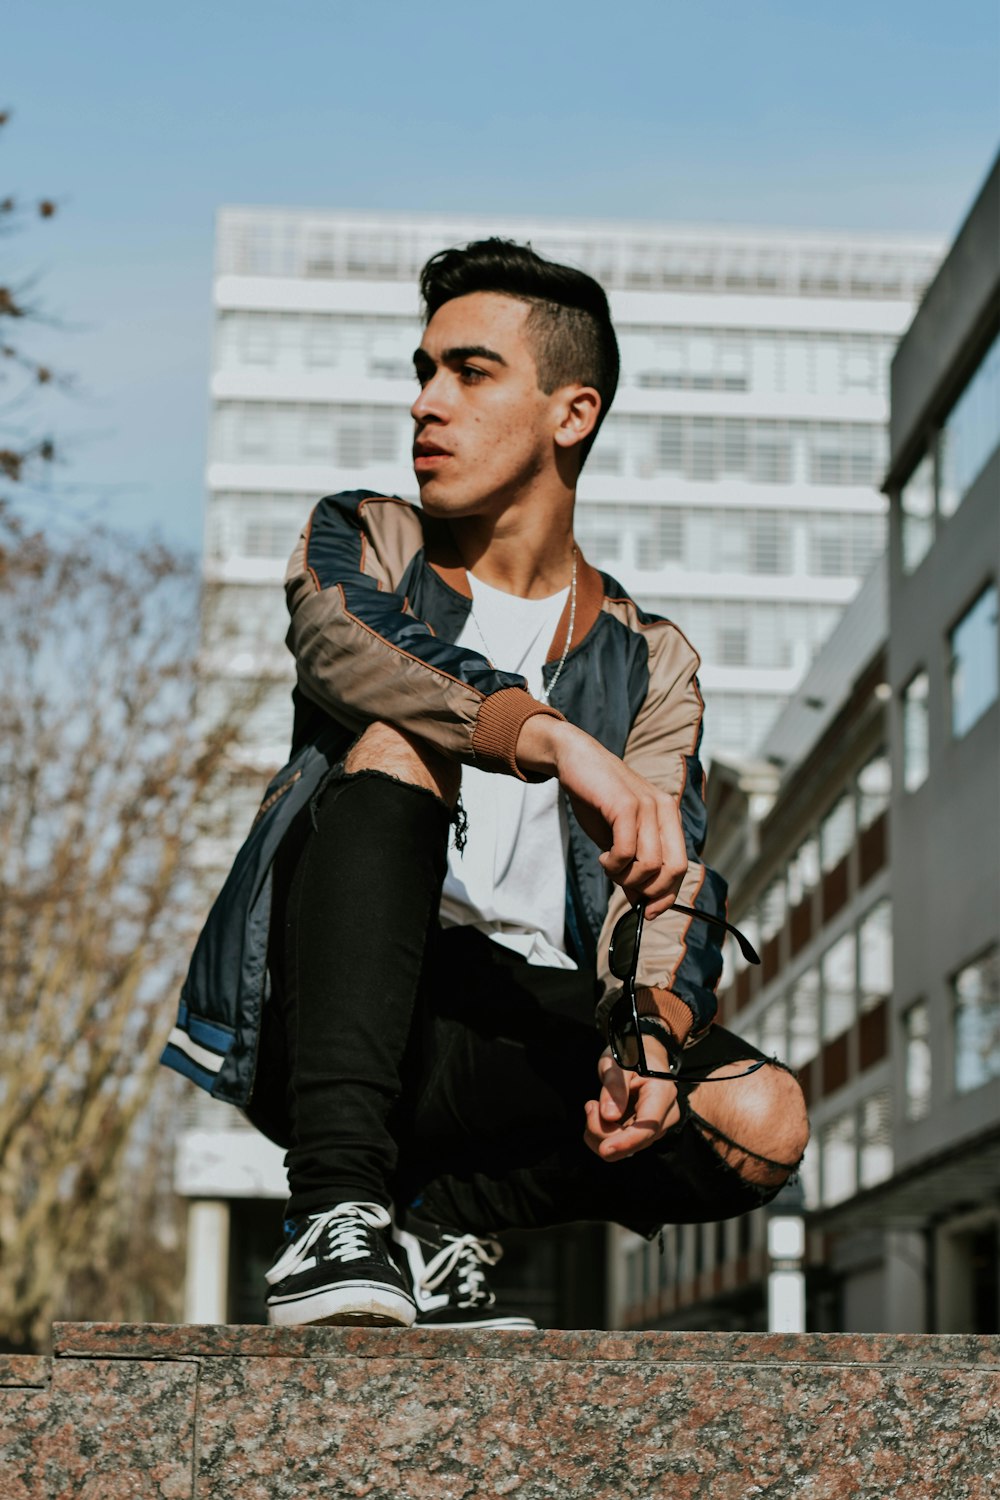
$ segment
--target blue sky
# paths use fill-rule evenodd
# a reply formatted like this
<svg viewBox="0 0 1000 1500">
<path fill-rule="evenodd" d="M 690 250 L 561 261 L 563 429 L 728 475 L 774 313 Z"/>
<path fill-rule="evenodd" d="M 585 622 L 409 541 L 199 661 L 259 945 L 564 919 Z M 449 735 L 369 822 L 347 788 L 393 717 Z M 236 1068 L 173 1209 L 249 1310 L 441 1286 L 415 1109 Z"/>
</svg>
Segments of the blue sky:
<svg viewBox="0 0 1000 1500">
<path fill-rule="evenodd" d="M 0 141 L 0 192 L 59 198 L 60 215 L 0 245 L 5 276 L 41 271 L 44 302 L 64 325 L 37 335 L 37 347 L 79 376 L 79 395 L 53 403 L 52 421 L 68 452 L 57 479 L 61 505 L 197 546 L 200 534 L 207 402 L 213 221 L 221 203 L 267 203 L 352 209 L 453 210 L 952 234 L 971 202 L 1000 140 L 1000 9 L 994 0 L 888 0 L 818 5 L 786 0 L 622 0 L 616 5 L 438 0 L 423 6 L 394 0 L 176 1 L 156 9 L 115 0 L 6 0 L 1 105 L 15 112 Z"/>
</svg>

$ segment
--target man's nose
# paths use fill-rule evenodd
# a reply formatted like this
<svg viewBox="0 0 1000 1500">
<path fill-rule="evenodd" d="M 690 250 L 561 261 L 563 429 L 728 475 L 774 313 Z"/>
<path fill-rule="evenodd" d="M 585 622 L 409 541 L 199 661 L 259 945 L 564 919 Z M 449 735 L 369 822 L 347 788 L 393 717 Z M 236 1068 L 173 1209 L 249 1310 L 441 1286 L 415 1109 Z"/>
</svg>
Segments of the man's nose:
<svg viewBox="0 0 1000 1500">
<path fill-rule="evenodd" d="M 447 405 L 440 370 L 424 384 L 411 408 L 411 415 L 416 423 L 425 423 L 429 421 L 447 421 Z"/>
</svg>

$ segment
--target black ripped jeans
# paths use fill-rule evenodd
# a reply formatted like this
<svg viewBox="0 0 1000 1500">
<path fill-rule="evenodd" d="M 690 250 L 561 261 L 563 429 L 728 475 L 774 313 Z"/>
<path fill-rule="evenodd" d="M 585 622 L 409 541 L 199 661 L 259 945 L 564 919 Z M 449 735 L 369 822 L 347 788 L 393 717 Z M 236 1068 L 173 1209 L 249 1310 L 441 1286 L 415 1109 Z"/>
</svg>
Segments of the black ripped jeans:
<svg viewBox="0 0 1000 1500">
<path fill-rule="evenodd" d="M 287 1157 L 292 1218 L 347 1200 L 421 1206 L 423 1214 L 451 1227 L 482 1233 L 584 1220 L 614 1221 L 649 1236 L 664 1222 L 699 1222 L 733 1217 L 773 1195 L 744 1181 L 714 1150 L 686 1101 L 691 1088 L 679 1080 L 682 1122 L 657 1143 L 624 1161 L 605 1163 L 583 1143 L 584 1102 L 598 1094 L 596 1063 L 604 1045 L 593 1024 L 595 981 L 585 973 L 537 967 L 470 928 L 439 929 L 437 912 L 445 869 L 450 813 L 437 796 L 374 771 L 332 777 L 296 838 L 289 839 L 276 868 L 272 970 L 288 1061 L 287 1101 L 293 1139 Z M 684 1056 L 700 1074 L 724 1062 L 762 1055 L 718 1026 Z"/>
</svg>

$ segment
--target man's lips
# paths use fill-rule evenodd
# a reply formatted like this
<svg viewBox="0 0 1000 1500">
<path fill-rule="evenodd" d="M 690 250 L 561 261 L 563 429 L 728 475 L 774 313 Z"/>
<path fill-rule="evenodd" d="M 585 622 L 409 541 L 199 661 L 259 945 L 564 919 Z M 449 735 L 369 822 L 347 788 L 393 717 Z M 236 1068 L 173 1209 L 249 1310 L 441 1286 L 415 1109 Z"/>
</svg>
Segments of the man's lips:
<svg viewBox="0 0 1000 1500">
<path fill-rule="evenodd" d="M 429 470 L 436 467 L 453 455 L 433 444 L 423 443 L 414 444 L 413 453 L 413 462 L 415 471 Z"/>
</svg>

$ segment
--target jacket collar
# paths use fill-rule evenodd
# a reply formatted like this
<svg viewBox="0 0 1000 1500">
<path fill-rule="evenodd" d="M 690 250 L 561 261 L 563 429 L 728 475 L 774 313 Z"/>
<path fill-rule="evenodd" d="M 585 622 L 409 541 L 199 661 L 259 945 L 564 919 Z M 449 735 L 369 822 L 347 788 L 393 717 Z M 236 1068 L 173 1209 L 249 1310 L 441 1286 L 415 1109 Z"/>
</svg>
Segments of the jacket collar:
<svg viewBox="0 0 1000 1500">
<path fill-rule="evenodd" d="M 467 572 L 446 521 L 424 515 L 422 520 L 425 543 L 425 557 L 430 566 L 446 585 L 463 598 L 471 601 L 472 595 Z M 592 628 L 600 614 L 605 594 L 602 575 L 586 561 L 578 547 L 577 596 L 572 647 L 580 644 Z M 565 648 L 570 616 L 571 600 L 568 596 L 546 656 L 546 662 L 559 661 Z"/>
</svg>

